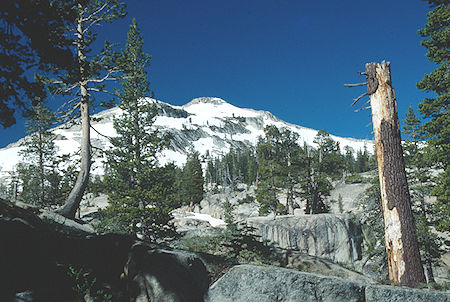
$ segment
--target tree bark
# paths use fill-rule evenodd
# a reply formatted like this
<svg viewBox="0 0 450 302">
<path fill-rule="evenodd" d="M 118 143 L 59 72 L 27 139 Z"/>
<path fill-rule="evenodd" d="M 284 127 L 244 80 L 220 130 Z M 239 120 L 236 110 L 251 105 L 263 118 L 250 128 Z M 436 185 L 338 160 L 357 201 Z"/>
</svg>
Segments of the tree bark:
<svg viewBox="0 0 450 302">
<path fill-rule="evenodd" d="M 38 119 L 38 140 L 39 138 L 38 145 L 39 158 L 40 188 L 41 192 L 40 199 L 40 204 L 43 205 L 45 200 L 45 187 L 44 170 L 43 147 L 43 139 L 42 134 L 43 130 L 42 119 L 42 112 L 41 103 L 38 108 L 38 113 L 37 111 Z"/>
<path fill-rule="evenodd" d="M 80 73 L 80 87 L 81 101 L 79 105 L 80 107 L 82 132 L 81 141 L 81 159 L 80 170 L 75 184 L 68 197 L 64 206 L 57 210 L 57 213 L 71 219 L 75 218 L 75 215 L 80 203 L 85 190 L 88 184 L 91 162 L 90 126 L 90 121 L 89 98 L 86 70 L 87 62 L 84 47 L 84 45 L 82 14 L 79 19 L 77 28 L 78 38 L 77 46 L 78 48 L 78 61 Z"/>
<path fill-rule="evenodd" d="M 410 199 L 403 156 L 395 93 L 392 87 L 389 63 L 383 62 L 382 64 L 372 63 L 366 64 L 366 73 L 372 111 L 373 126 L 375 138 L 383 213 L 385 228 L 385 245 L 388 257 L 389 278 L 395 284 L 410 286 L 414 286 L 425 281 L 424 273 L 420 258 L 417 237 L 410 204 Z"/>
</svg>

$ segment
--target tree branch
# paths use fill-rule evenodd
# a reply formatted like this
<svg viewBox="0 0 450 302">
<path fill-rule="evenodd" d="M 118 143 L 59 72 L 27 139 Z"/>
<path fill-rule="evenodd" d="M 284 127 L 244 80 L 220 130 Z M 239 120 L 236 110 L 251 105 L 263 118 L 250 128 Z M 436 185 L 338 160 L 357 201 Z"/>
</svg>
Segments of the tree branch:
<svg viewBox="0 0 450 302">
<path fill-rule="evenodd" d="M 364 83 L 349 84 L 344 84 L 345 87 L 352 87 L 363 86 L 367 85 L 367 82 L 362 82 Z"/>
<path fill-rule="evenodd" d="M 102 136 L 109 139 L 110 138 L 112 137 L 108 136 L 102 134 L 98 131 L 91 125 L 90 126 L 95 132 L 101 136 Z"/>
<path fill-rule="evenodd" d="M 371 108 L 371 106 L 368 106 L 354 110 L 354 112 L 357 112 L 369 109 Z"/>
<path fill-rule="evenodd" d="M 367 92 L 361 95 L 355 99 L 354 98 L 354 102 L 350 105 L 352 106 L 356 104 L 359 100 L 365 96 L 369 95 L 369 93 Z"/>
</svg>

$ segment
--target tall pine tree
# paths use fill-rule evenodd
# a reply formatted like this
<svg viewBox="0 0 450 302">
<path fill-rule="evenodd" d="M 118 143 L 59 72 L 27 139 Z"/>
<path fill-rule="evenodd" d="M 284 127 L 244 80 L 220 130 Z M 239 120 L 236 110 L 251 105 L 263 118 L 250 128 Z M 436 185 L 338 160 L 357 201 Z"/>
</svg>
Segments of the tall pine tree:
<svg viewBox="0 0 450 302">
<path fill-rule="evenodd" d="M 184 205 L 188 205 L 192 208 L 195 204 L 199 204 L 202 199 L 203 199 L 204 191 L 203 187 L 204 181 L 201 163 L 199 157 L 199 153 L 194 151 L 190 151 L 187 158 L 187 161 L 183 169 L 180 181 L 180 199 Z"/>
<path fill-rule="evenodd" d="M 281 205 L 277 195 L 281 185 L 279 179 L 281 169 L 280 164 L 281 134 L 279 129 L 275 126 L 267 126 L 264 130 L 265 136 L 259 139 L 257 146 L 258 166 L 258 182 L 256 190 L 256 198 L 260 205 L 259 212 L 260 215 L 265 215 L 271 212 L 275 214 L 279 213 Z"/>
<path fill-rule="evenodd" d="M 47 70 L 51 68 L 61 68 L 73 71 L 74 54 L 70 50 L 72 42 L 65 33 L 64 27 L 75 21 L 75 15 L 70 8 L 78 1 L 71 0 L 63 1 L 53 0 L 10 0 L 2 2 L 0 13 L 0 63 L 0 125 L 7 128 L 16 122 L 14 115 L 16 107 L 27 113 L 30 108 L 28 100 L 32 100 L 42 92 L 39 87 L 28 75 L 30 70 Z"/>
<path fill-rule="evenodd" d="M 66 29 L 66 36 L 74 36 L 72 51 L 77 60 L 72 67 L 66 69 L 52 70 L 57 74 L 57 78 L 50 81 L 49 86 L 51 92 L 63 95 L 70 95 L 74 97 L 65 104 L 66 108 L 65 112 L 66 116 L 71 116 L 76 112 L 81 122 L 81 156 L 80 169 L 75 183 L 63 207 L 57 211 L 65 217 L 73 218 L 88 184 L 91 164 L 90 113 L 94 103 L 93 93 L 104 91 L 106 80 L 111 80 L 119 70 L 116 65 L 117 59 L 111 49 L 111 45 L 106 41 L 103 50 L 99 53 L 93 52 L 93 44 L 96 40 L 97 36 L 95 29 L 100 25 L 111 22 L 118 18 L 125 16 L 125 5 L 117 0 L 89 0 L 87 1 L 78 1 L 72 6 L 67 8 L 75 16 L 75 20 Z"/>
<path fill-rule="evenodd" d="M 436 205 L 437 211 L 444 218 L 438 224 L 437 229 L 446 232 L 450 232 L 450 205 L 449 201 L 450 197 L 450 169 L 449 165 L 450 157 L 450 115 L 448 111 L 450 97 L 449 93 L 450 79 L 449 71 L 450 69 L 449 63 L 450 53 L 448 45 L 450 40 L 450 4 L 445 0 L 429 0 L 428 2 L 435 8 L 428 15 L 427 23 L 424 28 L 417 32 L 425 39 L 420 43 L 428 49 L 426 55 L 429 60 L 437 64 L 437 68 L 430 73 L 425 75 L 423 79 L 417 84 L 418 88 L 425 91 L 434 92 L 434 98 L 426 98 L 419 105 L 419 110 L 428 120 L 424 126 L 433 159 L 443 171 L 433 192 L 438 198 Z"/>
<path fill-rule="evenodd" d="M 122 115 L 113 121 L 118 136 L 110 139 L 113 146 L 107 154 L 109 170 L 105 178 L 108 188 L 109 205 L 105 210 L 105 228 L 111 231 L 127 232 L 140 234 L 148 239 L 156 239 L 164 237 L 172 231 L 169 226 L 171 206 L 167 201 L 172 194 L 171 188 L 174 180 L 169 171 L 157 166 L 157 152 L 161 150 L 165 143 L 159 135 L 157 131 L 152 129 L 157 113 L 157 109 L 152 99 L 145 98 L 149 93 L 149 86 L 146 69 L 149 65 L 150 56 L 143 51 L 143 38 L 134 19 L 133 19 L 125 48 L 118 59 L 118 63 L 124 72 L 121 78 L 122 89 L 118 93 L 120 97 L 119 107 L 122 111 Z M 164 182 L 164 188 L 160 186 Z"/>
<path fill-rule="evenodd" d="M 305 145 L 304 149 L 304 153 L 306 157 L 306 171 L 302 182 L 303 196 L 306 200 L 306 214 L 312 214 L 323 213 L 328 212 L 328 207 L 325 203 L 325 197 L 329 196 L 332 186 L 330 179 L 339 177 L 344 169 L 344 162 L 340 154 L 339 144 L 332 139 L 326 130 L 320 130 L 314 139 L 314 141 L 317 145 L 317 149 L 314 149 Z"/>
<path fill-rule="evenodd" d="M 441 253 L 440 246 L 442 239 L 433 230 L 439 216 L 432 203 L 426 201 L 426 197 L 430 195 L 431 191 L 431 181 L 432 179 L 430 171 L 432 168 L 429 152 L 424 144 L 423 140 L 425 136 L 420 119 L 416 117 L 412 107 L 409 107 L 406 117 L 403 120 L 404 125 L 402 128 L 405 138 L 403 144 L 405 162 L 407 169 L 408 182 L 411 194 L 412 208 L 415 219 L 416 229 L 420 248 L 428 282 L 434 282 L 433 265 L 440 256 Z"/>
<path fill-rule="evenodd" d="M 32 203 L 43 205 L 47 205 L 54 202 L 57 197 L 52 194 L 54 186 L 59 187 L 59 183 L 55 183 L 51 181 L 58 172 L 58 164 L 56 157 L 55 135 L 49 129 L 55 125 L 55 118 L 48 108 L 42 100 L 37 100 L 31 110 L 28 119 L 26 126 L 26 130 L 29 135 L 22 144 L 25 148 L 20 153 L 23 159 L 23 163 L 18 168 L 19 177 L 22 183 L 22 187 L 21 198 Z"/>
</svg>

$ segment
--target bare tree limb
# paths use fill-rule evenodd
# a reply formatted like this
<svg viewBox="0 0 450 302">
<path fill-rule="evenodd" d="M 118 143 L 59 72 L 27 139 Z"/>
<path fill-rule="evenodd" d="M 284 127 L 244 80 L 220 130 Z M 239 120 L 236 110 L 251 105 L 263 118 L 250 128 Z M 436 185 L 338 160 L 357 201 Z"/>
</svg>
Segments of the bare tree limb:
<svg viewBox="0 0 450 302">
<path fill-rule="evenodd" d="M 101 90 L 97 88 L 91 87 L 87 89 L 89 90 L 88 91 L 96 92 L 100 92 L 111 95 L 112 96 L 120 98 L 120 95 L 117 94 L 113 92 L 111 92 L 107 90 Z"/>
<path fill-rule="evenodd" d="M 90 124 L 91 129 L 92 129 L 98 134 L 101 136 L 102 136 L 109 139 L 110 138 L 112 137 L 105 135 L 102 134 L 98 131 L 91 125 Z"/>
<path fill-rule="evenodd" d="M 371 108 L 371 106 L 368 106 L 354 110 L 354 112 L 357 112 L 369 109 Z"/>
<path fill-rule="evenodd" d="M 345 87 L 352 87 L 363 86 L 367 85 L 367 82 L 362 82 L 364 83 L 349 84 L 344 84 Z"/>
<path fill-rule="evenodd" d="M 116 78 L 110 78 L 110 77 L 113 72 L 114 71 L 109 71 L 103 78 L 97 79 L 90 79 L 85 82 L 90 83 L 99 83 L 103 82 L 107 80 L 116 80 Z"/>
<path fill-rule="evenodd" d="M 367 92 L 361 95 L 355 99 L 354 98 L 354 102 L 350 105 L 352 106 L 356 104 L 359 100 L 365 96 L 369 95 L 369 93 Z"/>
<path fill-rule="evenodd" d="M 81 98 L 81 96 L 75 96 L 77 97 L 73 98 L 70 100 L 64 103 L 60 106 L 58 107 L 56 111 L 59 112 L 65 107 L 69 105 L 73 106 L 71 105 L 76 101 L 80 100 Z"/>
<path fill-rule="evenodd" d="M 90 14 L 90 15 L 85 18 L 83 18 L 79 21 L 82 22 L 88 22 L 90 21 L 108 5 L 108 2 L 105 2 L 104 4 L 95 11 Z M 82 15 L 83 13 L 83 15 L 87 12 L 87 8 L 84 8 Z"/>
</svg>

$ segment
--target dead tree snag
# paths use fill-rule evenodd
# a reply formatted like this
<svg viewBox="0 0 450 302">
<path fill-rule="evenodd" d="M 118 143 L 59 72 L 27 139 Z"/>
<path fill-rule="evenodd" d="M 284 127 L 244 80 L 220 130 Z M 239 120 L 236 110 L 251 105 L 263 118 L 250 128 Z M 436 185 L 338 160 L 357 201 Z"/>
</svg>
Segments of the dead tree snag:
<svg viewBox="0 0 450 302">
<path fill-rule="evenodd" d="M 385 243 L 388 259 L 389 278 L 395 284 L 410 286 L 415 286 L 419 283 L 426 282 L 420 258 L 416 232 L 411 209 L 409 191 L 406 176 L 401 140 L 395 93 L 392 87 L 389 63 L 384 62 L 380 64 L 372 63 L 366 64 L 366 71 L 362 74 L 366 76 L 368 92 L 365 94 L 370 96 L 370 107 L 372 111 L 372 120 L 375 139 L 383 214 L 385 229 Z"/>
</svg>

